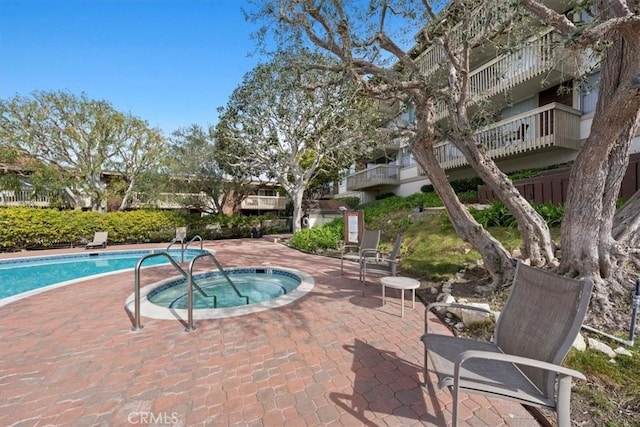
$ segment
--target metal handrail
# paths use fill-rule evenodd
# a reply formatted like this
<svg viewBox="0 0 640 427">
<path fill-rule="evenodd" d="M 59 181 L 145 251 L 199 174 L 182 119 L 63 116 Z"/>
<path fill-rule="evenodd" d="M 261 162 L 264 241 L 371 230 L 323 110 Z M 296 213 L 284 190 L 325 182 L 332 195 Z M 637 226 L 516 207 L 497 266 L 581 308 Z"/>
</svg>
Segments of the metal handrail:
<svg viewBox="0 0 640 427">
<path fill-rule="evenodd" d="M 186 244 L 184 249 L 187 250 L 190 244 L 197 240 L 201 241 L 200 242 L 200 250 L 203 250 L 203 240 L 200 235 L 196 235 Z"/>
<path fill-rule="evenodd" d="M 211 252 L 207 252 L 195 256 L 190 262 L 188 271 L 187 296 L 188 324 L 186 330 L 191 331 L 195 330 L 193 323 L 193 306 L 192 285 L 194 284 L 192 279 L 195 260 L 206 257 L 210 257 L 220 272 L 225 278 L 235 292 L 238 297 L 245 298 L 245 304 L 249 304 L 249 297 L 240 293 L 231 279 L 219 262 Z"/>
<path fill-rule="evenodd" d="M 180 242 L 181 244 L 181 262 L 184 262 L 184 257 L 185 247 L 184 240 L 180 238 L 173 238 L 167 247 L 166 249 L 167 253 L 173 245 L 175 243 Z"/>
<path fill-rule="evenodd" d="M 169 261 L 183 276 L 187 278 L 190 285 L 189 298 L 191 295 L 193 285 L 203 296 L 210 297 L 192 280 L 191 271 L 189 273 L 185 272 L 175 260 L 166 252 L 160 252 L 158 253 L 153 253 L 143 256 L 136 264 L 134 276 L 134 312 L 135 318 L 134 325 L 131 330 L 136 331 L 143 328 L 140 318 L 140 304 L 141 300 L 140 293 L 140 269 L 143 262 L 147 259 L 160 256 L 166 257 Z M 217 296 L 212 295 L 214 302 L 214 307 L 217 307 Z"/>
<path fill-rule="evenodd" d="M 135 323 L 131 331 L 136 331 L 143 328 L 140 321 L 140 268 L 143 262 L 147 259 L 154 257 L 162 256 L 166 257 L 173 266 L 187 278 L 187 273 L 178 265 L 168 253 L 164 252 L 160 252 L 158 253 L 154 253 L 143 256 L 137 263 L 135 268 L 134 279 L 134 296 L 135 300 L 134 305 Z"/>
</svg>

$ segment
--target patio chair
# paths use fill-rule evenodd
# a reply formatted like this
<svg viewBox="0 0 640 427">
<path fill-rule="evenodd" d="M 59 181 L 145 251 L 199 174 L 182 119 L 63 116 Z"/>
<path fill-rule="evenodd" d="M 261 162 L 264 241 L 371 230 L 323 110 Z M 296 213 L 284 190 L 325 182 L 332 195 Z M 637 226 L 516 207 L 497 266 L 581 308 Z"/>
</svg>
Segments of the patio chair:
<svg viewBox="0 0 640 427">
<path fill-rule="evenodd" d="M 421 339 L 425 347 L 424 376 L 426 386 L 427 378 L 427 359 L 431 360 L 433 368 L 438 377 L 440 388 L 450 387 L 453 397 L 453 427 L 457 426 L 458 408 L 461 392 L 483 394 L 516 401 L 526 405 L 549 407 L 557 412 L 558 427 L 570 427 L 570 398 L 572 378 L 585 379 L 584 375 L 561 365 L 580 329 L 588 308 L 593 284 L 589 279 L 577 280 L 561 276 L 518 263 L 509 298 L 496 324 L 493 342 L 486 342 L 465 338 L 428 333 L 427 317 L 431 309 L 447 305 L 480 311 L 484 310 L 459 304 L 434 303 L 429 305 L 425 314 L 425 333 Z"/>
<path fill-rule="evenodd" d="M 343 245 L 341 253 L 341 275 L 343 272 L 344 260 L 355 261 L 359 263 L 359 280 L 364 282 L 364 275 L 363 264 L 366 258 L 374 258 L 378 256 L 378 248 L 381 232 L 380 230 L 372 231 L 374 230 L 364 230 L 362 238 L 359 246 L 351 245 Z M 357 248 L 357 253 L 345 252 L 348 250 L 354 249 Z"/>
<path fill-rule="evenodd" d="M 106 232 L 95 232 L 94 235 L 93 241 L 86 244 L 85 249 L 96 248 L 105 248 L 107 245 L 107 239 L 108 233 Z"/>
<path fill-rule="evenodd" d="M 397 233 L 394 245 L 391 251 L 387 254 L 379 253 L 374 257 L 364 257 L 363 261 L 361 264 L 363 281 L 366 281 L 366 275 L 367 271 L 384 274 L 392 276 L 397 276 L 397 268 L 403 236 L 401 233 Z"/>
</svg>

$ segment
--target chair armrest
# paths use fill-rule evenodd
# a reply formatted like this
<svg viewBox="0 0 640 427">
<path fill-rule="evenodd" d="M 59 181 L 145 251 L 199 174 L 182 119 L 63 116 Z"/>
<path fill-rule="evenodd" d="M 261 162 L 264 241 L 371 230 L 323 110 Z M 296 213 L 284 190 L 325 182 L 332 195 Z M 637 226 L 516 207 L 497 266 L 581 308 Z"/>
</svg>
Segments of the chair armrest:
<svg viewBox="0 0 640 427">
<path fill-rule="evenodd" d="M 493 315 L 495 314 L 491 311 L 480 307 L 457 303 L 435 302 L 428 305 L 425 311 L 425 328 L 424 333 L 427 334 L 428 332 L 428 315 L 430 311 L 434 308 L 439 307 L 447 307 L 467 309 L 469 310 L 487 313 Z"/>
<path fill-rule="evenodd" d="M 368 257 L 377 259 L 378 255 L 378 251 L 374 249 L 364 249 L 359 252 L 360 258 L 368 258 Z"/>
<path fill-rule="evenodd" d="M 358 247 L 358 245 L 350 244 L 345 244 L 341 246 L 341 253 L 342 255 L 345 253 L 346 249 L 357 249 Z"/>
<path fill-rule="evenodd" d="M 562 376 L 568 376 L 583 380 L 587 379 L 581 372 L 551 363 L 525 357 L 501 353 L 496 353 L 477 350 L 468 350 L 461 353 L 455 362 L 454 371 L 454 386 L 459 382 L 459 373 L 461 365 L 466 361 L 470 359 L 486 359 L 529 366 L 543 370 L 555 372 Z"/>
</svg>

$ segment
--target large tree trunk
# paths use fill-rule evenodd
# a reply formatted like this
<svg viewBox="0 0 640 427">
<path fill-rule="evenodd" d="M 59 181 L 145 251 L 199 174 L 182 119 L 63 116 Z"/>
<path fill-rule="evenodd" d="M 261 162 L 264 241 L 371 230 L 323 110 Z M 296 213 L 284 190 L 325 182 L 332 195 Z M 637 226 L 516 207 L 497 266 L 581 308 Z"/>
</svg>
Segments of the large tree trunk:
<svg viewBox="0 0 640 427">
<path fill-rule="evenodd" d="M 294 234 L 295 233 L 301 230 L 302 206 L 304 191 L 303 189 L 297 189 L 297 188 L 290 191 L 290 196 L 292 201 L 293 209 L 293 215 L 292 220 L 293 222 L 292 226 Z"/>
<path fill-rule="evenodd" d="M 612 45 L 605 51 L 601 66 L 600 93 L 589 137 L 571 169 L 565 214 L 562 225 L 562 255 L 560 271 L 571 276 L 592 277 L 596 283 L 594 294 L 597 307 L 593 307 L 603 316 L 611 317 L 611 306 L 615 301 L 611 294 L 619 294 L 624 288 L 620 284 L 621 277 L 617 274 L 628 253 L 628 249 L 613 238 L 612 232 L 616 201 L 624 172 L 628 165 L 631 143 L 640 126 L 640 32 L 628 31 L 614 36 Z"/>
<path fill-rule="evenodd" d="M 133 191 L 134 185 L 135 187 L 136 182 L 135 178 L 132 178 L 129 182 L 126 189 L 120 205 L 118 209 L 118 211 L 123 211 L 129 207 L 130 202 Z"/>
<path fill-rule="evenodd" d="M 448 79 L 450 91 L 449 110 L 452 128 L 455 136 L 452 142 L 461 152 L 469 164 L 479 176 L 491 189 L 515 218 L 517 222 L 518 229 L 523 239 L 523 244 L 521 250 L 523 258 L 535 266 L 543 266 L 553 261 L 555 257 L 555 247 L 547 223 L 515 187 L 512 182 L 497 166 L 488 154 L 484 146 L 480 144 L 470 128 L 467 107 L 468 102 L 469 72 L 469 48 L 466 44 L 455 50 L 449 50 L 449 56 Z"/>
<path fill-rule="evenodd" d="M 425 171 L 435 190 L 441 199 L 456 232 L 462 239 L 468 242 L 480 253 L 485 267 L 491 275 L 493 283 L 483 288 L 479 288 L 478 291 L 490 291 L 503 284 L 510 283 L 514 272 L 514 267 L 509 252 L 474 219 L 463 204 L 458 199 L 435 155 L 434 144 L 436 140 L 433 128 L 433 104 L 429 101 L 422 107 L 416 101 L 417 123 L 417 132 L 411 144 L 412 152 L 421 168 Z"/>
<path fill-rule="evenodd" d="M 518 229 L 523 238 L 522 257 L 529 260 L 531 265 L 543 266 L 553 261 L 555 249 L 547 223 L 515 187 L 510 179 L 499 169 L 483 147 L 477 143 L 476 137 L 467 133 L 463 140 L 465 144 L 458 147 L 478 175 L 492 190 L 496 196 L 500 199 L 515 218 L 517 222 Z"/>
<path fill-rule="evenodd" d="M 640 190 L 638 190 L 625 204 L 618 209 L 615 215 L 613 224 L 612 235 L 620 244 L 631 248 L 635 248 L 635 253 L 640 253 Z"/>
</svg>

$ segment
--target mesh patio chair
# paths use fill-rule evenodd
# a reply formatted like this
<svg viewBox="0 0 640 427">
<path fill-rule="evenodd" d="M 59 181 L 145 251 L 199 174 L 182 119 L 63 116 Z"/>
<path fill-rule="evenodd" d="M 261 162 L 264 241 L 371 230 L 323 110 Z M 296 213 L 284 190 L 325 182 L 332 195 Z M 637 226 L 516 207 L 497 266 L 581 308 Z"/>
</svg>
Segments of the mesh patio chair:
<svg viewBox="0 0 640 427">
<path fill-rule="evenodd" d="M 341 274 L 343 273 L 344 267 L 344 260 L 354 261 L 359 263 L 359 280 L 364 282 L 364 275 L 363 264 L 367 258 L 374 258 L 378 256 L 378 247 L 380 239 L 381 231 L 364 230 L 362 238 L 359 246 L 351 245 L 343 245 L 341 253 Z M 357 248 L 357 253 L 346 252 L 349 250 Z"/>
<path fill-rule="evenodd" d="M 453 306 L 480 311 L 484 310 L 459 304 L 434 303 L 429 305 L 425 314 L 425 333 L 421 339 L 425 347 L 424 377 L 427 382 L 427 360 L 431 360 L 434 371 L 438 376 L 440 388 L 450 387 L 453 397 L 453 427 L 457 426 L 458 409 L 460 392 L 483 394 L 516 401 L 528 405 L 549 407 L 557 412 L 558 427 L 570 427 L 570 395 L 572 378 L 585 379 L 582 373 L 560 366 L 580 329 L 588 308 L 593 284 L 590 279 L 578 280 L 560 276 L 519 263 L 517 267 L 509 298 L 496 324 L 493 343 L 464 338 L 428 333 L 427 317 L 431 309 L 440 306 Z"/>
<path fill-rule="evenodd" d="M 379 273 L 384 275 L 397 276 L 397 265 L 399 261 L 399 257 L 403 238 L 403 236 L 400 232 L 396 237 L 393 248 L 388 254 L 378 253 L 373 257 L 364 257 L 362 264 L 361 262 L 363 281 L 366 281 L 366 275 L 367 271 L 375 273 Z"/>
</svg>

